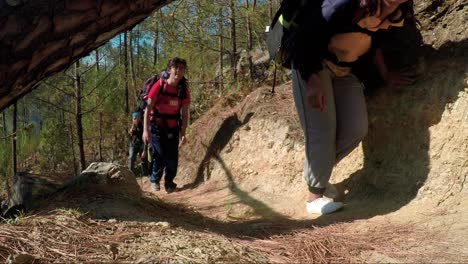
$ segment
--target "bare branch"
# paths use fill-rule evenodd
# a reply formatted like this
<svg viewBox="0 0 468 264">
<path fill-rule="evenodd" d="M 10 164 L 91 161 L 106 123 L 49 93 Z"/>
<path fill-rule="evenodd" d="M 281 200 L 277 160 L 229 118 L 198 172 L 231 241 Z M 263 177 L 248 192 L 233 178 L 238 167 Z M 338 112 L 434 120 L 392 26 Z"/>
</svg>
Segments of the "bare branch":
<svg viewBox="0 0 468 264">
<path fill-rule="evenodd" d="M 70 93 L 55 85 L 47 82 L 45 80 L 43 83 L 48 86 L 55 89 L 68 96 L 73 97 L 74 97 L 74 94 Z"/>
<path fill-rule="evenodd" d="M 55 104 L 46 100 L 36 97 L 33 97 L 33 99 L 47 104 L 52 106 L 67 113 L 71 114 L 75 115 L 73 114 L 76 114 L 71 111 Z"/>
<path fill-rule="evenodd" d="M 90 109 L 86 110 L 81 112 L 82 115 L 84 115 L 88 114 L 92 112 L 98 108 L 104 103 L 105 99 L 106 99 L 112 95 L 112 92 L 115 90 L 111 90 L 111 92 L 110 92 L 105 96 L 104 97 L 100 102 Z"/>
<path fill-rule="evenodd" d="M 82 96 L 82 98 L 84 98 L 92 94 L 97 88 L 101 86 L 111 73 L 113 73 L 113 71 L 116 67 L 119 64 L 115 63 L 111 70 L 105 75 L 107 76 L 104 76 L 104 78 L 100 80 L 98 84 L 94 87 L 93 87 L 91 91 L 86 94 L 87 95 Z"/>
</svg>

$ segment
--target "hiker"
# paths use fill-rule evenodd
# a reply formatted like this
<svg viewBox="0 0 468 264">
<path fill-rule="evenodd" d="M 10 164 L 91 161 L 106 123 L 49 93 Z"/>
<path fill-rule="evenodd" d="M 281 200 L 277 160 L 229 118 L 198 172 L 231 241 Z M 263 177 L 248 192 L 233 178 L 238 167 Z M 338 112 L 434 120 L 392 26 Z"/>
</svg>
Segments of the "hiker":
<svg viewBox="0 0 468 264">
<path fill-rule="evenodd" d="M 187 81 L 184 76 L 187 66 L 186 60 L 176 57 L 169 60 L 167 66 L 168 78 L 160 78 L 151 88 L 148 94 L 148 104 L 144 116 L 144 121 L 143 138 L 144 142 L 149 144 L 151 150 L 152 162 L 150 180 L 152 189 L 156 191 L 160 191 L 160 181 L 164 171 L 164 186 L 167 193 L 171 193 L 175 191 L 177 185 L 173 182 L 177 173 L 178 161 L 178 148 L 187 141 L 185 136 L 188 120 L 188 113 L 190 101 L 190 94 L 187 85 Z"/>
<path fill-rule="evenodd" d="M 146 148 L 142 138 L 143 130 L 143 125 L 140 116 L 138 112 L 132 112 L 132 124 L 128 132 L 130 136 L 131 140 L 130 141 L 128 163 L 128 169 L 135 173 L 135 169 L 134 165 L 137 155 L 141 157 L 141 172 L 144 176 L 148 174 L 148 162 L 145 151 Z"/>
<path fill-rule="evenodd" d="M 382 54 L 378 49 L 375 35 L 377 31 L 382 32 L 391 27 L 401 27 L 406 20 L 414 20 L 412 1 L 404 0 L 323 0 L 316 8 L 305 9 L 308 13 L 302 22 L 304 26 L 299 27 L 291 38 L 291 46 L 288 50 L 292 65 L 293 95 L 298 114 L 305 136 L 305 154 L 304 175 L 308 186 L 309 194 L 306 204 L 306 211 L 311 214 L 326 214 L 334 212 L 343 207 L 343 203 L 334 201 L 323 196 L 330 179 L 334 165 L 350 153 L 364 138 L 368 130 L 368 123 L 366 106 L 362 82 L 351 73 L 353 65 L 362 55 L 370 52 L 373 56 L 373 62 L 383 80 L 388 84 L 401 86 L 411 84 L 413 80 L 407 72 L 390 72 L 384 63 Z"/>
</svg>

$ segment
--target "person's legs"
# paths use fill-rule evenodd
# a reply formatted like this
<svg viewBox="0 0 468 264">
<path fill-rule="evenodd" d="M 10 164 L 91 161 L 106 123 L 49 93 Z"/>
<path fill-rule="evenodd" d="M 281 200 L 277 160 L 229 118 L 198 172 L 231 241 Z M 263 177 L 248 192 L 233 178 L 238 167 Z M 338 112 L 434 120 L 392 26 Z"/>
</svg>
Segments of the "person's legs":
<svg viewBox="0 0 468 264">
<path fill-rule="evenodd" d="M 128 169 L 133 172 L 134 172 L 134 164 L 136 156 L 136 155 L 133 142 L 131 142 L 129 146 L 129 150 L 128 165 Z"/>
<path fill-rule="evenodd" d="M 304 132 L 305 142 L 305 150 L 304 175 L 310 192 L 318 195 L 322 195 L 330 177 L 335 162 L 336 150 L 335 142 L 336 138 L 336 117 L 331 74 L 328 70 L 323 70 L 318 74 L 326 94 L 326 108 L 324 112 L 313 109 L 308 105 L 307 98 L 307 84 L 301 77 L 299 71 L 293 70 L 293 95 L 301 125 Z"/>
<path fill-rule="evenodd" d="M 337 129 L 336 140 L 336 162 L 338 162 L 358 146 L 367 133 L 368 129 L 368 118 L 364 94 L 364 88 L 362 83 L 353 75 L 349 75 L 340 78 L 336 78 L 333 80 L 336 108 Z"/>
<path fill-rule="evenodd" d="M 162 140 L 161 133 L 157 127 L 153 124 L 151 124 L 151 151 L 152 163 L 151 170 L 150 181 L 153 185 L 153 188 L 157 190 L 159 189 L 159 183 L 161 179 L 164 169 L 164 156 L 162 144 L 161 145 Z"/>
<path fill-rule="evenodd" d="M 318 75 L 326 94 L 325 99 L 326 107 L 324 112 L 313 109 L 308 105 L 307 98 L 307 93 L 308 87 L 306 82 L 301 78 L 300 73 L 296 70 L 292 70 L 293 78 L 293 91 L 294 99 L 305 138 L 305 147 L 304 176 L 308 186 L 309 192 L 309 197 L 306 206 L 307 212 L 317 214 L 325 214 L 333 212 L 342 207 L 342 203 L 338 203 L 328 199 L 323 198 L 323 194 L 330 178 L 335 161 L 336 153 L 336 119 L 334 95 L 332 83 L 332 75 L 327 69 L 323 69 Z"/>
<path fill-rule="evenodd" d="M 179 141 L 177 137 L 172 138 L 166 141 L 164 145 L 165 159 L 165 190 L 169 193 L 175 191 L 176 186 L 177 186 L 174 182 L 174 178 L 176 177 L 178 164 L 178 147 Z"/>
</svg>

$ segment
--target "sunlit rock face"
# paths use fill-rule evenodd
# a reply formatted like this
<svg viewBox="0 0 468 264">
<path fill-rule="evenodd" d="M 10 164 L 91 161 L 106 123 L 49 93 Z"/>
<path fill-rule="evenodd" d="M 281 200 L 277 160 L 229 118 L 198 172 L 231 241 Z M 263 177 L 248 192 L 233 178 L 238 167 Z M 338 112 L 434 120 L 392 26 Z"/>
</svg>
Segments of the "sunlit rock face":
<svg viewBox="0 0 468 264">
<path fill-rule="evenodd" d="M 29 1 L 25 0 L 0 0 L 0 110 L 10 105 L 17 99 L 30 92 L 39 81 L 51 75 L 64 69 L 75 61 L 101 45 L 117 34 L 131 28 L 150 15 L 154 11 L 172 0 L 78 0 Z"/>
</svg>

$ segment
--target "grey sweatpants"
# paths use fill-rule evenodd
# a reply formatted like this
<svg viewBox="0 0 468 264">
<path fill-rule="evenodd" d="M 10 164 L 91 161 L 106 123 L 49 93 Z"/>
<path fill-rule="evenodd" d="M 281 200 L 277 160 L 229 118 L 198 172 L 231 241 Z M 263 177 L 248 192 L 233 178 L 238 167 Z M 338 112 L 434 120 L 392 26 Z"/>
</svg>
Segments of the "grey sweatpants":
<svg viewBox="0 0 468 264">
<path fill-rule="evenodd" d="M 304 173 L 305 179 L 310 191 L 315 194 L 323 194 L 326 186 L 331 176 L 332 170 L 335 164 L 351 152 L 367 134 L 368 123 L 366 106 L 363 91 L 363 84 L 352 74 L 342 77 L 336 77 L 327 67 L 317 74 L 325 90 L 326 110 L 323 112 L 311 108 L 307 102 L 307 83 L 301 77 L 299 71 L 292 69 L 293 90 L 293 94 L 299 118 L 304 132 L 305 140 L 305 150 Z"/>
</svg>

